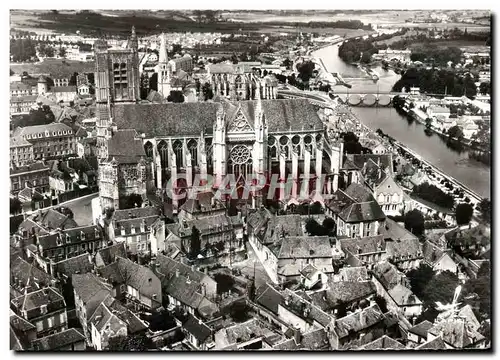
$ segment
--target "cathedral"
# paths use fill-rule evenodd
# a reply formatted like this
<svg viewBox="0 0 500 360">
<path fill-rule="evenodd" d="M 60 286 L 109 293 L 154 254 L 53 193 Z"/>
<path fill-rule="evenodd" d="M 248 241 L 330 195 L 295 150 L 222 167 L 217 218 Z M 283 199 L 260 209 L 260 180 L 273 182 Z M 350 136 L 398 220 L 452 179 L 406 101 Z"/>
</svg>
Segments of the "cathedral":
<svg viewBox="0 0 500 360">
<path fill-rule="evenodd" d="M 189 190 L 196 175 L 210 174 L 215 178 L 214 188 L 219 187 L 225 176 L 231 173 L 241 187 L 256 174 L 268 177 L 272 174 L 279 174 L 280 181 L 292 178 L 295 184 L 291 190 L 292 195 L 298 194 L 303 176 L 309 181 L 317 179 L 322 175 L 326 178 L 318 192 L 331 193 L 337 190 L 339 171 L 342 166 L 342 143 L 334 143 L 326 137 L 325 127 L 312 104 L 302 99 L 276 99 L 276 91 L 260 86 L 252 87 L 252 100 L 230 100 L 217 94 L 213 101 L 188 103 L 147 103 L 138 101 L 138 81 L 136 63 L 137 40 L 133 31 L 127 47 L 119 50 L 105 49 L 102 43 L 96 43 L 96 53 L 99 161 L 99 191 L 101 208 L 120 208 L 120 198 L 132 194 L 137 194 L 145 198 L 148 191 L 164 190 L 170 179 L 182 174 L 186 183 L 174 185 Z M 251 194 L 250 204 L 254 207 L 262 203 L 263 192 Z M 277 193 L 278 200 L 286 204 L 288 198 L 281 188 Z M 181 205 L 174 200 L 172 204 L 174 209 Z M 259 93 L 264 89 L 265 95 Z"/>
</svg>

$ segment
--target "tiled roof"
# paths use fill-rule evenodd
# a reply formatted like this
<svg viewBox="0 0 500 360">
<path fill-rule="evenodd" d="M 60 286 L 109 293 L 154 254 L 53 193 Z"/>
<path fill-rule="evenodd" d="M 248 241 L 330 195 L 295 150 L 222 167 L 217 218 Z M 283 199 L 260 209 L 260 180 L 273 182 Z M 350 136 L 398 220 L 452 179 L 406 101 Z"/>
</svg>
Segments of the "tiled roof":
<svg viewBox="0 0 500 360">
<path fill-rule="evenodd" d="M 95 325 L 98 330 L 101 330 L 104 325 L 113 317 L 115 317 L 121 321 L 127 326 L 128 334 L 132 334 L 147 329 L 146 324 L 141 321 L 135 314 L 111 296 L 107 296 L 98 307 L 92 316 L 89 321 Z"/>
<path fill-rule="evenodd" d="M 45 250 L 59 247 L 58 242 L 62 245 L 67 244 L 75 245 L 85 241 L 102 239 L 103 237 L 102 231 L 100 227 L 95 225 L 90 225 L 92 226 L 77 227 L 52 233 L 48 235 L 40 236 L 38 238 L 38 242 L 41 247 Z"/>
<path fill-rule="evenodd" d="M 11 310 L 10 315 L 10 325 L 16 332 L 25 333 L 31 330 L 36 330 L 36 328 L 34 325 L 15 313 Z"/>
<path fill-rule="evenodd" d="M 10 169 L 10 174 L 11 176 L 23 173 L 29 172 L 33 172 L 48 171 L 49 169 L 50 168 L 43 163 L 41 162 L 36 162 L 31 164 L 23 166 L 18 166 L 20 167 L 14 166 L 14 167 Z"/>
<path fill-rule="evenodd" d="M 352 238 L 340 239 L 340 244 L 343 251 L 347 251 L 354 255 L 359 254 L 364 254 L 380 252 L 386 251 L 386 242 L 381 234 L 374 236 L 370 236 L 359 238 Z"/>
<path fill-rule="evenodd" d="M 284 300 L 280 305 L 298 316 L 306 321 L 311 323 L 314 321 L 325 327 L 332 322 L 332 318 L 317 306 L 304 299 L 288 289 L 286 289 L 283 294 L 284 296 Z M 304 312 L 305 308 L 309 310 L 306 316 Z"/>
<path fill-rule="evenodd" d="M 383 336 L 361 347 L 360 350 L 379 350 L 383 349 L 392 350 L 400 350 L 405 349 L 405 346 L 399 342 L 391 338 L 386 335 Z"/>
<path fill-rule="evenodd" d="M 193 314 L 188 313 L 188 319 L 182 325 L 183 328 L 197 339 L 199 342 L 201 344 L 211 336 L 211 329 L 199 319 L 192 315 Z"/>
<path fill-rule="evenodd" d="M 311 302 L 319 307 L 324 311 L 330 311 L 342 303 L 346 303 L 348 304 L 365 299 L 376 292 L 374 284 L 371 282 L 337 282 L 333 283 L 329 283 L 328 289 L 316 292 L 310 294 Z"/>
<path fill-rule="evenodd" d="M 48 132 L 48 137 L 53 137 L 54 132 L 58 133 L 60 131 L 65 131 L 72 134 L 73 130 L 68 126 L 62 123 L 51 123 L 43 125 L 37 125 L 24 127 L 20 127 L 15 130 L 13 136 L 24 136 L 29 135 L 31 136 L 41 134 L 41 139 L 46 138 L 46 132 Z M 58 136 L 60 135 L 55 135 Z M 37 138 L 38 140 L 38 135 Z"/>
<path fill-rule="evenodd" d="M 113 133 L 112 137 L 108 141 L 108 159 L 112 159 L 114 158 L 120 163 L 135 163 L 139 161 L 141 157 L 145 157 L 146 156 L 142 141 L 137 135 L 136 131 L 132 129 L 122 129 Z"/>
<path fill-rule="evenodd" d="M 279 291 L 275 289 L 270 285 L 266 283 L 262 285 L 256 289 L 255 302 L 269 310 L 275 314 L 279 314 L 278 313 L 279 304 L 283 301 L 283 295 Z"/>
<path fill-rule="evenodd" d="M 124 230 L 126 235 L 140 234 L 149 233 L 151 230 L 151 226 L 157 222 L 160 216 L 155 215 L 153 216 L 140 218 L 126 219 L 115 222 L 114 227 L 116 237 L 122 235 L 121 231 Z M 144 230 L 141 228 L 144 227 Z M 134 229 L 134 232 L 131 230 Z"/>
<path fill-rule="evenodd" d="M 446 350 L 448 349 L 445 344 L 445 343 L 442 338 L 443 337 L 438 336 L 432 340 L 420 345 L 415 348 L 415 350 Z"/>
<path fill-rule="evenodd" d="M 87 310 L 86 314 L 89 319 L 99 304 L 109 295 L 111 294 L 111 289 L 103 284 L 95 275 L 91 273 L 85 274 L 74 274 L 72 277 L 72 284 L 75 292 L 83 302 Z"/>
<path fill-rule="evenodd" d="M 192 308 L 197 309 L 200 305 L 204 297 L 199 291 L 201 291 L 200 287 L 200 283 L 192 281 L 185 276 L 181 275 L 177 276 L 173 275 L 170 279 L 166 285 L 165 290 L 167 294 L 168 294 L 182 303 Z"/>
<path fill-rule="evenodd" d="M 14 91 L 15 90 L 19 91 L 24 90 L 32 90 L 33 87 L 35 87 L 35 85 L 31 85 L 24 82 L 11 82 L 10 85 L 10 91 Z"/>
<path fill-rule="evenodd" d="M 296 258 L 309 258 L 332 257 L 332 250 L 328 236 L 288 236 L 283 238 L 281 248 L 278 257 L 279 259 Z"/>
<path fill-rule="evenodd" d="M 76 343 L 81 342 L 85 342 L 86 339 L 84 335 L 75 329 L 71 327 L 70 329 L 51 335 L 44 337 L 40 339 L 37 339 L 32 342 L 34 350 L 39 351 L 49 351 L 54 350 Z"/>
<path fill-rule="evenodd" d="M 393 220 L 389 218 L 386 218 L 385 225 L 379 227 L 379 233 L 383 235 L 385 239 L 390 239 L 395 240 L 399 239 L 401 240 L 418 239 L 417 237 Z"/>
<path fill-rule="evenodd" d="M 312 280 L 311 277 L 311 276 L 315 274 L 318 270 L 314 265 L 310 264 L 309 264 L 300 271 L 300 273 L 301 275 L 310 280 Z"/>
<path fill-rule="evenodd" d="M 430 321 L 426 320 L 424 320 L 411 328 L 407 331 L 413 333 L 425 339 L 427 338 L 428 331 L 434 326 Z"/>
<path fill-rule="evenodd" d="M 156 289 L 153 279 L 157 277 L 152 270 L 145 266 L 142 266 L 133 262 L 127 258 L 117 257 L 118 268 L 120 272 L 124 278 L 126 284 L 131 286 L 139 291 L 140 294 L 146 296 L 150 298 L 156 293 L 160 298 L 161 294 L 157 294 L 158 289 Z"/>
<path fill-rule="evenodd" d="M 397 270 L 395 266 L 387 261 L 383 261 L 378 263 L 373 267 L 372 272 L 374 276 L 378 279 L 385 288 L 387 290 L 391 289 L 398 284 L 405 284 L 407 280 L 405 275 Z"/>
<path fill-rule="evenodd" d="M 252 319 L 245 322 L 238 324 L 233 325 L 229 327 L 219 330 L 219 334 L 223 336 L 216 336 L 216 339 L 222 340 L 218 346 L 223 347 L 228 346 L 234 344 L 242 343 L 261 336 L 265 337 L 274 334 L 269 328 L 267 328 L 263 322 L 256 319 Z"/>
<path fill-rule="evenodd" d="M 210 282 L 214 284 L 217 283 L 213 279 L 206 274 L 195 269 L 187 265 L 182 263 L 162 254 L 157 254 L 156 260 L 157 268 L 158 272 L 163 275 L 167 277 L 167 281 L 169 275 L 174 275 L 178 271 L 179 275 L 187 277 L 189 276 L 190 280 L 198 283 L 205 282 L 209 283 Z"/>
<path fill-rule="evenodd" d="M 423 256 L 422 247 L 418 239 L 410 239 L 390 241 L 386 241 L 386 250 L 389 257 L 395 261 L 409 259 L 422 258 Z"/>
<path fill-rule="evenodd" d="M 352 223 L 381 220 L 385 219 L 385 215 L 380 206 L 368 190 L 360 184 L 352 183 L 345 191 L 339 190 L 337 191 L 327 205 L 335 213 L 346 222 Z"/>
<path fill-rule="evenodd" d="M 368 328 L 380 322 L 384 321 L 384 316 L 381 311 L 377 304 L 371 306 L 336 320 L 335 324 L 335 328 L 340 339 L 341 338 L 346 337 L 352 332 L 356 333 L 363 330 Z"/>
<path fill-rule="evenodd" d="M 51 92 L 54 93 L 68 93 L 66 92 L 72 93 L 76 93 L 77 91 L 77 87 L 75 86 L 55 86 L 51 88 Z"/>
<path fill-rule="evenodd" d="M 89 272 L 93 269 L 93 265 L 90 261 L 88 252 L 80 255 L 64 260 L 55 264 L 55 272 L 58 274 L 64 274 L 70 278 L 74 274 L 84 274 Z"/>
<path fill-rule="evenodd" d="M 101 249 L 98 250 L 96 255 L 97 257 L 98 255 L 105 265 L 108 265 L 112 263 L 116 260 L 116 256 L 126 257 L 127 256 L 125 247 L 125 243 L 117 243 L 117 244 Z"/>
<path fill-rule="evenodd" d="M 21 310 L 29 311 L 32 310 L 37 309 L 44 305 L 50 306 L 50 304 L 58 305 L 59 308 L 65 308 L 64 298 L 57 291 L 50 287 L 48 287 L 27 294 L 13 300 L 12 299 L 12 303 Z"/>
<path fill-rule="evenodd" d="M 38 222 L 43 226 L 49 229 L 68 229 L 75 228 L 78 226 L 76 222 L 68 216 L 61 213 L 51 208 L 46 211 L 39 216 L 36 214 L 32 217 L 34 221 Z"/>
<path fill-rule="evenodd" d="M 432 265 L 436 262 L 441 259 L 441 258 L 445 253 L 445 251 L 441 249 L 428 240 L 426 240 L 422 247 L 423 249 L 423 255 L 425 260 L 428 264 Z"/>
<path fill-rule="evenodd" d="M 460 229 L 458 228 L 449 232 L 445 234 L 445 237 L 451 246 L 458 246 L 479 245 L 486 246 L 490 244 L 491 238 L 491 231 L 489 227 L 482 224 L 480 224 L 470 229 Z"/>
<path fill-rule="evenodd" d="M 396 303 L 399 306 L 409 306 L 413 305 L 422 304 L 422 302 L 415 296 L 411 290 L 400 284 L 397 285 L 390 289 L 388 292 L 391 297 Z"/>
<path fill-rule="evenodd" d="M 112 285 L 121 284 L 125 283 L 125 280 L 120 271 L 118 266 L 118 262 L 116 261 L 106 266 L 98 268 L 97 272 L 101 278 L 105 280 L 108 283 Z"/>
<path fill-rule="evenodd" d="M 366 281 L 368 278 L 368 273 L 366 267 L 362 266 L 358 266 L 360 267 L 344 267 L 339 270 L 339 276 L 342 282 L 343 281 L 350 282 L 354 281 L 355 282 Z"/>
<path fill-rule="evenodd" d="M 135 129 L 141 133 L 145 133 L 147 137 L 164 136 L 168 134 L 180 136 L 185 135 L 197 135 L 204 131 L 210 134 L 217 117 L 217 112 L 222 110 L 222 104 L 211 102 L 191 103 L 139 104 L 115 106 L 115 121 L 119 129 Z M 322 131 L 324 125 L 309 102 L 304 99 L 288 99 L 286 100 L 262 100 L 261 104 L 268 126 L 269 133 L 304 129 Z M 244 101 L 240 103 L 243 112 L 247 115 L 250 122 L 254 119 L 257 101 Z"/>
<path fill-rule="evenodd" d="M 376 164 L 380 164 L 381 169 L 385 169 L 389 168 L 392 172 L 393 165 L 392 160 L 392 154 L 353 154 L 348 156 L 351 157 L 353 162 L 361 169 L 363 168 L 365 163 L 371 160 Z"/>
<path fill-rule="evenodd" d="M 16 277 L 23 285 L 22 287 L 26 286 L 29 280 L 30 286 L 36 286 L 35 283 L 38 283 L 40 287 L 45 286 L 53 286 L 56 282 L 55 278 L 19 257 L 11 262 L 10 268 L 11 274 L 11 285 Z"/>
<path fill-rule="evenodd" d="M 113 220 L 119 221 L 122 220 L 132 218 L 138 218 L 147 217 L 155 215 L 160 215 L 162 211 L 158 208 L 153 206 L 148 206 L 146 207 L 138 208 L 134 208 L 123 210 L 116 210 L 113 215 Z"/>
<path fill-rule="evenodd" d="M 32 146 L 32 144 L 28 141 L 23 138 L 24 137 L 18 136 L 12 136 L 14 137 L 10 137 L 10 147 L 19 147 L 28 146 Z"/>
</svg>

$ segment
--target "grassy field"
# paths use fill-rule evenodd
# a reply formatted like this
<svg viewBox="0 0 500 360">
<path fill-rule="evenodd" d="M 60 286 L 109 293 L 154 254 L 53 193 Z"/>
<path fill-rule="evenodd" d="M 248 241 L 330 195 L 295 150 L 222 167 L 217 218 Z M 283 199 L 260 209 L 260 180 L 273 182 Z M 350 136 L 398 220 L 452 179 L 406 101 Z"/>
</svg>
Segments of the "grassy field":
<svg viewBox="0 0 500 360">
<path fill-rule="evenodd" d="M 457 47 L 464 50 L 471 51 L 477 50 L 485 47 L 485 43 L 481 41 L 477 41 L 455 40 L 450 40 L 448 41 L 444 41 L 434 42 L 431 44 L 441 48 L 453 47 Z M 422 47 L 427 45 L 427 44 L 416 42 L 418 43 L 413 43 L 410 47 L 410 49 L 414 49 Z"/>
<path fill-rule="evenodd" d="M 22 74 L 25 70 L 29 74 L 50 74 L 54 77 L 70 77 L 74 72 L 85 73 L 95 72 L 95 62 L 83 62 L 67 60 L 51 59 L 47 59 L 39 63 L 21 63 L 23 64 L 10 63 L 10 69 L 16 74 Z"/>
</svg>

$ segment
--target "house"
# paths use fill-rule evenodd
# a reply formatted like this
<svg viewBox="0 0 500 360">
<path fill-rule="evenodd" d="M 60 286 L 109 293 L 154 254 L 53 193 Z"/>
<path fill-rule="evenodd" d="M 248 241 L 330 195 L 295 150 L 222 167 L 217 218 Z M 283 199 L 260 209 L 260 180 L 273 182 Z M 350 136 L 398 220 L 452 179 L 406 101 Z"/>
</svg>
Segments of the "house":
<svg viewBox="0 0 500 360">
<path fill-rule="evenodd" d="M 91 343 L 97 351 L 108 349 L 109 339 L 116 336 L 128 336 L 142 332 L 147 331 L 147 325 L 142 321 L 132 312 L 124 306 L 117 300 L 108 295 L 104 301 L 99 305 L 92 316 L 89 320 L 91 327 Z"/>
<path fill-rule="evenodd" d="M 413 349 L 416 350 L 422 350 L 426 351 L 431 350 L 448 350 L 449 348 L 445 343 L 442 338 L 441 336 L 438 336 L 429 341 L 426 342 Z"/>
<path fill-rule="evenodd" d="M 17 197 L 21 203 L 21 207 L 23 212 L 33 211 L 41 209 L 51 205 L 51 201 L 46 194 L 45 196 L 39 192 L 33 187 L 26 186 L 25 188 L 18 193 Z"/>
<path fill-rule="evenodd" d="M 450 110 L 448 107 L 438 106 L 429 106 L 427 110 L 427 115 L 428 113 L 429 117 L 434 117 L 439 115 L 448 118 L 450 117 Z"/>
<path fill-rule="evenodd" d="M 427 341 L 430 341 L 440 336 L 448 349 L 480 349 L 485 347 L 485 337 L 478 332 L 464 319 L 457 317 L 451 317 L 436 324 L 430 329 L 428 331 L 428 336 Z"/>
<path fill-rule="evenodd" d="M 18 256 L 10 261 L 10 286 L 18 291 L 23 291 L 32 292 L 42 288 L 49 287 L 56 288 L 59 292 L 61 291 L 59 283 L 57 279 L 43 271 L 35 267 L 33 263 L 28 263 L 20 257 Z"/>
<path fill-rule="evenodd" d="M 62 295 L 53 288 L 47 287 L 24 295 L 14 299 L 11 302 L 13 308 L 16 313 L 35 326 L 37 337 L 41 337 L 63 331 L 67 329 L 67 321 L 66 304 Z"/>
<path fill-rule="evenodd" d="M 282 325 L 282 331 L 286 332 L 289 326 L 293 327 L 303 333 L 308 332 L 314 328 L 325 328 L 333 322 L 333 318 L 328 314 L 315 305 L 288 289 L 283 292 L 283 301 L 278 306 L 278 315 L 281 320 L 288 325 Z"/>
<path fill-rule="evenodd" d="M 347 315 L 336 320 L 333 326 L 334 332 L 329 336 L 334 337 L 334 349 L 346 350 L 367 344 L 381 337 L 385 334 L 385 317 L 377 304 L 375 304 Z"/>
<path fill-rule="evenodd" d="M 326 283 L 328 278 L 327 274 L 319 270 L 312 264 L 308 264 L 307 266 L 300 271 L 301 278 L 300 280 L 301 284 L 306 288 L 304 289 L 310 290 L 314 288 L 322 288 Z"/>
<path fill-rule="evenodd" d="M 70 328 L 62 332 L 47 336 L 43 338 L 32 341 L 32 346 L 33 350 L 38 351 L 86 351 L 85 336 L 80 332 L 74 328 Z"/>
<path fill-rule="evenodd" d="M 159 308 L 162 304 L 162 289 L 161 282 L 157 275 L 148 267 L 137 264 L 126 258 L 116 256 L 116 262 L 97 270 L 100 276 L 113 285 L 114 290 L 117 292 L 116 296 L 123 294 L 127 304 L 129 304 L 134 308 L 152 310 Z"/>
<path fill-rule="evenodd" d="M 203 283 L 191 278 L 189 274 L 181 275 L 181 269 L 177 268 L 173 274 L 169 273 L 163 280 L 163 290 L 166 296 L 170 308 L 179 307 L 188 313 L 199 316 L 203 318 L 212 318 L 214 314 L 218 311 L 218 306 L 214 302 L 210 300 L 206 293 L 206 288 Z"/>
<path fill-rule="evenodd" d="M 49 96 L 54 97 L 56 102 L 59 103 L 61 102 L 66 103 L 74 102 L 77 98 L 77 87 L 75 86 L 71 86 L 65 85 L 67 86 L 55 86 L 50 89 Z"/>
<path fill-rule="evenodd" d="M 22 166 L 11 166 L 10 171 L 10 191 L 14 196 L 27 186 L 35 188 L 39 193 L 43 194 L 49 192 L 49 167 L 42 162 L 37 162 Z"/>
<path fill-rule="evenodd" d="M 310 300 L 311 303 L 315 305 L 328 314 L 337 315 L 338 309 L 342 307 L 347 310 L 354 311 L 357 309 L 370 304 L 370 299 L 377 293 L 374 284 L 369 281 L 365 282 L 330 282 L 327 289 L 308 294 L 305 298 Z"/>
<path fill-rule="evenodd" d="M 458 254 L 463 257 L 470 258 L 477 258 L 485 251 L 486 251 L 491 242 L 491 228 L 483 224 L 480 224 L 474 227 L 465 228 L 459 227 L 445 234 L 445 238 L 447 242 L 447 247 L 454 250 Z"/>
<path fill-rule="evenodd" d="M 456 274 L 458 271 L 458 266 L 450 254 L 450 250 L 444 250 L 439 247 L 427 239 L 423 246 L 424 262 L 428 265 L 432 267 L 435 272 L 439 273 L 445 271 L 449 271 Z"/>
<path fill-rule="evenodd" d="M 10 162 L 16 166 L 23 166 L 33 162 L 34 161 L 33 144 L 23 138 L 19 136 L 10 137 Z"/>
<path fill-rule="evenodd" d="M 252 319 L 242 323 L 233 325 L 222 329 L 214 333 L 215 346 L 213 350 L 245 350 L 270 349 L 271 347 L 266 341 L 267 339 L 278 336 L 275 332 L 271 330 L 269 325 L 258 319 Z"/>
<path fill-rule="evenodd" d="M 326 329 L 312 329 L 311 331 L 304 333 L 294 329 L 293 332 L 293 337 L 289 339 L 280 341 L 272 345 L 272 350 L 283 351 L 302 351 L 307 350 L 311 351 L 326 350 L 330 350 L 330 343 Z"/>
<path fill-rule="evenodd" d="M 481 324 L 476 317 L 472 309 L 471 305 L 465 305 L 456 313 L 453 311 L 446 311 L 439 314 L 437 318 L 438 322 L 443 320 L 448 319 L 455 317 L 465 320 L 466 324 L 473 330 L 477 331 L 481 328 Z"/>
<path fill-rule="evenodd" d="M 385 260 L 387 256 L 386 249 L 386 242 L 381 234 L 374 236 L 370 236 L 358 238 L 339 238 L 338 245 L 346 255 L 347 263 L 352 266 L 360 266 L 366 264 L 372 265 L 377 263 L 377 262 Z"/>
<path fill-rule="evenodd" d="M 82 96 L 86 96 L 85 97 L 90 95 L 90 87 L 88 84 L 82 83 L 77 88 L 78 95 Z"/>
<path fill-rule="evenodd" d="M 387 261 L 383 261 L 375 265 L 372 270 L 372 280 L 374 283 L 377 290 L 377 294 L 383 297 L 387 303 L 387 308 L 391 311 L 407 317 L 417 317 L 422 311 L 422 302 L 411 292 L 409 282 L 405 275 L 398 270 L 395 265 L 392 264 Z"/>
<path fill-rule="evenodd" d="M 360 282 L 369 281 L 369 278 L 366 266 L 358 266 L 354 267 L 348 266 L 349 267 L 344 267 L 340 269 L 338 274 L 329 277 L 329 282 Z"/>
<path fill-rule="evenodd" d="M 74 292 L 76 315 L 83 329 L 86 339 L 91 339 L 91 329 L 88 325 L 88 321 L 94 313 L 97 308 L 111 292 L 112 288 L 110 285 L 105 285 L 95 274 L 90 273 L 73 275 L 71 280 Z"/>
<path fill-rule="evenodd" d="M 106 246 L 106 242 L 103 236 L 102 230 L 95 224 L 90 226 L 75 227 L 67 230 L 52 231 L 48 234 L 39 236 L 37 240 L 38 246 L 38 254 L 40 258 L 51 259 L 56 262 L 89 252 L 93 252 Z"/>
<path fill-rule="evenodd" d="M 416 238 L 405 238 L 407 239 L 396 238 L 393 240 L 387 240 L 386 245 L 387 259 L 392 263 L 396 265 L 398 269 L 404 271 L 418 268 L 424 257 L 421 245 L 419 239 L 415 237 Z M 400 226 L 394 223 L 395 225 Z"/>
<path fill-rule="evenodd" d="M 95 260 L 94 260 L 96 267 L 103 267 L 111 264 L 111 263 L 115 262 L 117 257 L 127 258 L 127 256 L 125 247 L 124 243 L 119 243 L 100 249 L 99 249 L 95 255 Z"/>
<path fill-rule="evenodd" d="M 190 344 L 193 347 L 197 350 L 205 351 L 211 349 L 214 345 L 212 333 L 212 329 L 205 324 L 202 320 L 197 318 L 189 312 L 186 316 L 186 320 L 182 324 L 182 330 L 186 337 L 186 339 Z"/>
<path fill-rule="evenodd" d="M 383 211 L 371 193 L 363 186 L 352 182 L 345 191 L 339 189 L 333 194 L 332 199 L 326 203 L 325 215 L 332 217 L 335 221 L 337 226 L 337 236 L 358 237 L 374 236 L 378 234 L 378 229 L 385 220 L 386 217 Z"/>
<path fill-rule="evenodd" d="M 355 350 L 403 350 L 407 348 L 403 345 L 403 344 L 398 341 L 391 338 L 386 335 L 383 335 L 383 336 L 369 343 L 362 346 Z"/>
<path fill-rule="evenodd" d="M 11 350 L 17 351 L 28 350 L 31 346 L 31 342 L 37 338 L 37 330 L 34 325 L 15 313 L 10 309 L 10 345 Z"/>
<path fill-rule="evenodd" d="M 408 329 L 408 334 L 407 336 L 408 340 L 416 344 L 422 344 L 426 342 L 427 340 L 428 335 L 428 331 L 434 326 L 430 321 L 426 320 L 425 320 Z"/>
<path fill-rule="evenodd" d="M 190 266 L 182 263 L 162 254 L 158 254 L 156 258 L 155 269 L 163 285 L 167 285 L 169 276 L 173 274 L 178 274 L 190 279 L 190 281 L 198 283 L 207 297 L 213 299 L 217 294 L 217 282 L 205 273 L 197 270 L 194 266 Z"/>
</svg>

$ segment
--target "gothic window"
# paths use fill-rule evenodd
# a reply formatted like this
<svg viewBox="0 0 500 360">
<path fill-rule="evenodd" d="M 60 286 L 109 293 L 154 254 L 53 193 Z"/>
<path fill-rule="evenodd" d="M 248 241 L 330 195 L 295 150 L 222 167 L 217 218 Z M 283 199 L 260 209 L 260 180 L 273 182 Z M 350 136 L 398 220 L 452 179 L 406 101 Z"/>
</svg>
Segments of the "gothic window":
<svg viewBox="0 0 500 360">
<path fill-rule="evenodd" d="M 176 156 L 176 165 L 178 168 L 182 167 L 183 161 L 183 145 L 182 141 L 179 140 L 175 140 L 173 144 L 173 150 Z"/>
<path fill-rule="evenodd" d="M 162 140 L 158 145 L 158 149 L 160 156 L 161 162 L 161 166 L 162 168 L 166 168 L 167 167 L 168 149 L 167 144 L 166 142 Z"/>
<path fill-rule="evenodd" d="M 232 132 L 243 132 L 252 131 L 252 129 L 250 125 L 247 120 L 241 112 L 239 112 L 236 117 L 231 123 L 229 127 L 229 131 Z"/>
<path fill-rule="evenodd" d="M 213 153 L 212 140 L 211 138 L 207 138 L 205 141 L 205 149 L 206 153 L 207 165 L 212 165 L 212 155 Z"/>
<path fill-rule="evenodd" d="M 320 142 L 322 138 L 322 135 L 321 134 L 317 134 L 316 137 L 316 142 Z"/>
<path fill-rule="evenodd" d="M 252 164 L 251 153 L 248 147 L 244 145 L 237 145 L 231 149 L 229 160 L 229 172 L 235 175 L 236 180 L 240 175 L 246 178 L 246 176 L 252 172 Z"/>
<path fill-rule="evenodd" d="M 197 157 L 197 141 L 193 139 L 190 139 L 188 143 L 188 148 L 191 155 L 192 162 L 191 166 L 195 166 L 198 164 Z"/>
<path fill-rule="evenodd" d="M 148 140 L 144 146 L 145 152 L 147 157 L 149 158 L 153 158 L 153 146 Z"/>
</svg>

